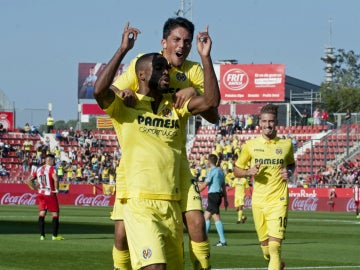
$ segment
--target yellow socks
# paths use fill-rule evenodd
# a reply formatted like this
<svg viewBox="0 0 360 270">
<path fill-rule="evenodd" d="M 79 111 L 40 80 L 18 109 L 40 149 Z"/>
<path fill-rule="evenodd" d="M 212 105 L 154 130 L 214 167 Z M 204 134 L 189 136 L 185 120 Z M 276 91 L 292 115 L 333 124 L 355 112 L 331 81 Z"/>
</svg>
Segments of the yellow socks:
<svg viewBox="0 0 360 270">
<path fill-rule="evenodd" d="M 210 269 L 210 245 L 209 241 L 198 242 L 190 241 L 189 245 L 190 247 L 190 254 L 194 256 L 190 256 L 194 267 L 194 270 L 205 269 Z"/>
<path fill-rule="evenodd" d="M 243 210 L 238 210 L 237 214 L 238 212 L 238 221 L 242 221 L 243 215 Z"/>
<path fill-rule="evenodd" d="M 280 270 L 281 264 L 281 246 L 279 242 L 273 241 L 269 241 L 269 247 L 270 259 L 268 269 L 271 270 Z"/>
<path fill-rule="evenodd" d="M 113 247 L 113 253 L 112 251 L 114 265 L 114 269 L 128 270 L 132 270 L 129 250 L 123 250 L 125 251 L 118 250 L 114 245 Z"/>
<path fill-rule="evenodd" d="M 261 244 L 261 247 L 263 254 L 265 260 L 269 261 L 270 259 L 269 246 L 262 246 Z"/>
</svg>

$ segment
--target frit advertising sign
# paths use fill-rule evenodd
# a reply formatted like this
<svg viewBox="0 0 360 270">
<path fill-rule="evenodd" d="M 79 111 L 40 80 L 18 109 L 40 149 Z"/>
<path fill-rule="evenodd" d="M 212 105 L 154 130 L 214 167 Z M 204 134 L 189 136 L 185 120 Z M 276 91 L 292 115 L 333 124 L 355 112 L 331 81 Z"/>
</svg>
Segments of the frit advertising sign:
<svg viewBox="0 0 360 270">
<path fill-rule="evenodd" d="M 220 65 L 220 88 L 222 100 L 227 101 L 284 101 L 285 97 L 285 66 L 282 64 L 246 64 L 242 65 Z"/>
</svg>

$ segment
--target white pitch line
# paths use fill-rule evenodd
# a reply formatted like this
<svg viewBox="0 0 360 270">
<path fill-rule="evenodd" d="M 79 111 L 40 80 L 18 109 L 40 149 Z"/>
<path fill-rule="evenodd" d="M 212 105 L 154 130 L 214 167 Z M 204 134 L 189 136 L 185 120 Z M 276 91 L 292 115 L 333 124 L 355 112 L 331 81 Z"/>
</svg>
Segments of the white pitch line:
<svg viewBox="0 0 360 270">
<path fill-rule="evenodd" d="M 360 269 L 360 265 L 356 266 L 318 266 L 300 267 L 284 267 L 287 269 L 297 270 L 310 269 Z M 222 268 L 220 269 L 212 269 L 215 270 L 266 270 L 269 268 Z"/>
</svg>

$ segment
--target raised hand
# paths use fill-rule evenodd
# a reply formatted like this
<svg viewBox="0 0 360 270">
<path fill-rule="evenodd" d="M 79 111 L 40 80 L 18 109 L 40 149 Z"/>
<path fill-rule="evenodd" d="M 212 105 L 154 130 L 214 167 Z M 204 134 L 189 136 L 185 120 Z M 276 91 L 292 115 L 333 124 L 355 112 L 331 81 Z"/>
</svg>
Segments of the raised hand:
<svg viewBox="0 0 360 270">
<path fill-rule="evenodd" d="M 124 28 L 124 30 L 122 36 L 121 47 L 124 51 L 128 51 L 132 49 L 135 43 L 135 41 L 137 38 L 138 34 L 142 33 L 141 32 L 139 29 L 131 27 L 129 27 L 130 23 L 128 22 L 127 22 Z"/>
<path fill-rule="evenodd" d="M 197 49 L 200 56 L 209 56 L 210 54 L 212 42 L 210 37 L 208 33 L 208 25 L 206 25 L 205 30 L 205 32 L 199 32 L 197 35 Z"/>
</svg>

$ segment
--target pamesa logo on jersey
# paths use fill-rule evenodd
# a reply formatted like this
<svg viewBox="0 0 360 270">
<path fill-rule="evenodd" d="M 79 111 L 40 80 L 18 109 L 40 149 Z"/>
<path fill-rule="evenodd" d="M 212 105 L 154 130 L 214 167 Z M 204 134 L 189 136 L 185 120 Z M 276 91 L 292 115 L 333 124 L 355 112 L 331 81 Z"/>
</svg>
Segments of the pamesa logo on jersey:
<svg viewBox="0 0 360 270">
<path fill-rule="evenodd" d="M 146 117 L 142 116 L 138 116 L 138 124 L 145 126 L 159 127 L 171 129 L 179 129 L 180 125 L 179 126 L 179 121 L 176 119 L 166 119 L 159 117 L 149 117 L 151 116 Z M 170 112 L 167 111 L 163 113 L 171 114 L 171 110 Z"/>
<path fill-rule="evenodd" d="M 279 165 L 284 164 L 284 159 L 274 158 L 255 158 L 255 163 L 259 163 L 265 165 Z"/>
</svg>

